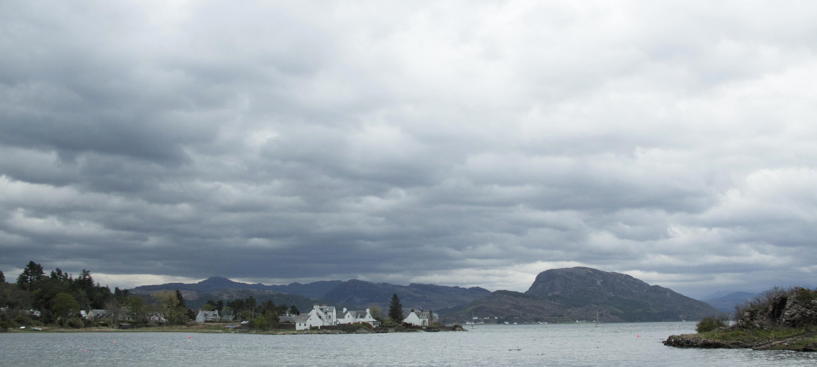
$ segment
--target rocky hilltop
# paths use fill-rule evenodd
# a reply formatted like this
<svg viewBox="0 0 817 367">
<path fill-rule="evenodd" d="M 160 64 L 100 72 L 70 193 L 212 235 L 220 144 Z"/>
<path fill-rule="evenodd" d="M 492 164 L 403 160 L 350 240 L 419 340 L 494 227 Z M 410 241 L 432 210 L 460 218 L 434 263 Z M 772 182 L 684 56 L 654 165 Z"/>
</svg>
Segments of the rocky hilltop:
<svg viewBox="0 0 817 367">
<path fill-rule="evenodd" d="M 498 291 L 485 298 L 473 302 L 465 306 L 443 311 L 444 317 L 452 321 L 467 321 L 475 317 L 485 320 L 516 322 L 568 322 L 578 320 L 596 320 L 608 322 L 663 321 L 696 320 L 719 312 L 706 303 L 682 295 L 667 288 L 651 285 L 628 275 L 583 267 L 548 270 L 539 274 L 531 286 L 525 293 Z"/>
</svg>

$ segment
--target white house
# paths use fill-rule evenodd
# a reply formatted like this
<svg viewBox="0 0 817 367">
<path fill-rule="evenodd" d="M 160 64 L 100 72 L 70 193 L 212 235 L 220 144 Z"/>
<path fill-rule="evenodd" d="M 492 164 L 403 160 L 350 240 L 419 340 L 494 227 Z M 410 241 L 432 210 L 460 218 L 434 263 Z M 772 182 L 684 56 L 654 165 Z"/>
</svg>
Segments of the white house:
<svg viewBox="0 0 817 367">
<path fill-rule="evenodd" d="M 211 311 L 200 310 L 197 314 L 195 321 L 198 323 L 212 322 L 216 322 L 220 321 L 220 318 L 217 310 Z"/>
<path fill-rule="evenodd" d="M 338 324 L 337 317 L 337 313 L 335 307 L 331 306 L 318 305 L 314 305 L 312 310 L 309 313 L 298 315 L 295 319 L 296 330 L 307 330 L 313 327 L 333 326 Z"/>
<path fill-rule="evenodd" d="M 152 312 L 147 315 L 147 320 L 149 323 L 156 324 L 166 324 L 167 320 L 162 313 L 156 312 Z"/>
<path fill-rule="evenodd" d="M 292 317 L 295 324 L 296 330 L 307 330 L 313 327 L 321 328 L 327 326 L 333 326 L 341 324 L 367 323 L 375 327 L 380 323 L 371 314 L 370 309 L 360 310 L 348 310 L 344 307 L 339 314 L 334 306 L 330 306 L 318 305 L 314 305 L 312 310 L 308 313 Z"/>
<path fill-rule="evenodd" d="M 85 318 L 92 321 L 98 321 L 113 316 L 113 312 L 109 310 L 103 309 L 90 309 L 92 310 L 88 311 Z"/>
<path fill-rule="evenodd" d="M 416 326 L 425 327 L 430 326 L 433 322 L 434 314 L 430 311 L 421 311 L 411 310 L 411 311 L 406 318 L 402 322 Z"/>
<path fill-rule="evenodd" d="M 339 324 L 366 323 L 367 323 L 374 327 L 379 326 L 379 322 L 372 316 L 369 307 L 364 310 L 348 310 L 344 308 L 339 316 L 338 321 Z"/>
</svg>

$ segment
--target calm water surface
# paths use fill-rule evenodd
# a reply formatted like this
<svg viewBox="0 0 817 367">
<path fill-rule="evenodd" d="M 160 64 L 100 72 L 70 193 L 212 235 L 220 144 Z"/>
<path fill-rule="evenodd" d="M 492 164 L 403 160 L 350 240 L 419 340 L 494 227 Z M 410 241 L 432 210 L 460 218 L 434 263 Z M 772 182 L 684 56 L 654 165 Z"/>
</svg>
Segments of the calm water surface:
<svg viewBox="0 0 817 367">
<path fill-rule="evenodd" d="M 743 350 L 688 350 L 665 347 L 659 342 L 672 334 L 692 332 L 695 323 L 635 323 L 631 324 L 603 324 L 596 327 L 591 324 L 563 325 L 477 326 L 465 332 L 415 333 L 345 335 L 282 335 L 210 334 L 178 333 L 64 333 L 0 334 L 0 366 L 193 366 L 210 365 L 245 366 L 549 366 L 817 366 L 817 353 L 776 352 Z"/>
</svg>

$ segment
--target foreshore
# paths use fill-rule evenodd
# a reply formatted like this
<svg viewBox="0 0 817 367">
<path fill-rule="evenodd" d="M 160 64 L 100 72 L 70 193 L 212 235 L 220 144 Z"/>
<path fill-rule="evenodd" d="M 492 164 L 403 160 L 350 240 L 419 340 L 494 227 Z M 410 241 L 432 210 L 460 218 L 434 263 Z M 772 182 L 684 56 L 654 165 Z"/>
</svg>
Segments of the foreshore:
<svg viewBox="0 0 817 367">
<path fill-rule="evenodd" d="M 195 325 L 155 326 L 122 329 L 122 328 L 99 327 L 77 328 L 45 327 L 28 327 L 24 329 L 9 329 L 4 332 L 11 333 L 122 333 L 145 332 L 170 332 L 193 333 L 222 333 L 276 335 L 334 334 L 362 334 L 385 333 L 426 332 L 455 331 L 466 331 L 458 325 L 427 328 L 372 328 L 342 329 L 326 328 L 306 330 L 283 329 L 257 330 L 237 328 L 228 328 L 226 323 Z"/>
<path fill-rule="evenodd" d="M 817 330 L 797 328 L 778 328 L 776 329 L 723 329 L 702 333 L 694 334 L 672 335 L 663 342 L 664 345 L 681 348 L 696 348 L 711 349 L 715 348 L 734 349 L 777 350 L 786 350 L 806 352 L 817 352 Z"/>
</svg>

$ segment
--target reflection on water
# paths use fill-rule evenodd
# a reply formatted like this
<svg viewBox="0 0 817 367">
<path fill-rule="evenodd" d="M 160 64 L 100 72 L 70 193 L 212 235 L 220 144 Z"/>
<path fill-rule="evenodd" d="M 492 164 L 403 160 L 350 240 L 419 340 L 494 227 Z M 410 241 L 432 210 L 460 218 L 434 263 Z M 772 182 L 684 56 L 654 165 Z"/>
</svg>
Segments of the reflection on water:
<svg viewBox="0 0 817 367">
<path fill-rule="evenodd" d="M 89 365 L 93 366 L 130 365 L 150 366 L 157 365 L 189 366 L 208 365 L 349 366 L 584 366 L 592 365 L 605 366 L 811 366 L 817 365 L 817 353 L 804 353 L 742 350 L 694 350 L 665 347 L 659 342 L 671 334 L 692 332 L 695 323 L 633 323 L 629 324 L 610 324 L 520 325 L 516 326 L 480 325 L 463 332 L 339 335 L 288 335 L 284 336 L 235 334 L 133 333 L 0 334 L 0 365 L 17 366 Z"/>
</svg>

